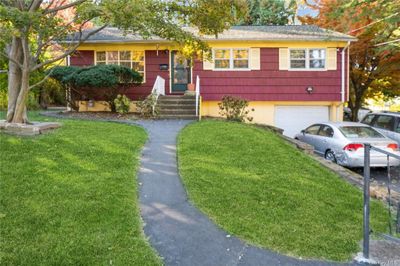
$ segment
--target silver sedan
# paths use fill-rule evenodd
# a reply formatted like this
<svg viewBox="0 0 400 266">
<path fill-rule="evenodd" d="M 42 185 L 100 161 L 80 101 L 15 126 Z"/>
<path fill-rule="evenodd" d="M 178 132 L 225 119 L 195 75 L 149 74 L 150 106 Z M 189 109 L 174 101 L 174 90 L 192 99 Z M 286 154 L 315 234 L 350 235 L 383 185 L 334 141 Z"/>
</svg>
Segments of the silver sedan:
<svg viewBox="0 0 400 266">
<path fill-rule="evenodd" d="M 348 122 L 341 122 L 335 123 L 321 123 L 312 125 L 305 129 L 295 136 L 296 139 L 314 146 L 316 152 L 321 155 L 326 159 L 348 167 L 364 167 L 364 143 L 369 143 L 373 146 L 395 154 L 400 155 L 398 144 L 394 141 L 386 137 L 371 127 L 360 123 Z M 387 156 L 381 153 L 371 150 L 371 167 L 383 167 L 387 165 Z M 390 166 L 396 166 L 400 165 L 400 160 L 390 157 Z"/>
</svg>

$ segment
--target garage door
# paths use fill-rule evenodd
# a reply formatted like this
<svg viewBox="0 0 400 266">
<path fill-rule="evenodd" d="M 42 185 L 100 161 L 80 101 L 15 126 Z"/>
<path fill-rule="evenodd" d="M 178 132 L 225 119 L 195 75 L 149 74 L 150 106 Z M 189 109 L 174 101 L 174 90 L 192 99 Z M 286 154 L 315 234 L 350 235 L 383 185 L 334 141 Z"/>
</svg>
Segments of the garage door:
<svg viewBox="0 0 400 266">
<path fill-rule="evenodd" d="M 325 122 L 329 121 L 329 106 L 275 106 L 275 125 L 276 127 L 284 129 L 284 135 L 291 137 L 293 137 L 303 129 L 314 123 Z"/>
</svg>

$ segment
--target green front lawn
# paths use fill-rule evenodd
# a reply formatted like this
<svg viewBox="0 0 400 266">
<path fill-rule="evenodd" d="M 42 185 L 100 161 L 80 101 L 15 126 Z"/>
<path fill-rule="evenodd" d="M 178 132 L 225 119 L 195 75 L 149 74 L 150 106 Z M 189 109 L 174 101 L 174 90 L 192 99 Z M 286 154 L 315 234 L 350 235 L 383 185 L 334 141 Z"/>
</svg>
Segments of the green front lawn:
<svg viewBox="0 0 400 266">
<path fill-rule="evenodd" d="M 273 133 L 245 124 L 206 120 L 202 122 L 191 124 L 182 131 L 179 137 L 178 155 L 181 174 L 191 199 L 195 204 L 225 230 L 253 244 L 298 257 L 326 259 L 341 261 L 349 260 L 359 249 L 359 242 L 362 238 L 362 193 L 284 141 Z M 372 228 L 375 233 L 385 231 L 387 222 L 385 209 L 382 204 L 373 201 L 371 210 Z"/>
<path fill-rule="evenodd" d="M 65 120 L 60 120 L 63 126 L 55 131 L 36 137 L 18 137 L 0 134 L 0 265 L 160 265 L 161 261 L 146 241 L 142 231 L 139 213 L 136 173 L 140 151 L 146 139 L 146 133 L 142 128 L 112 123 Z M 31 117 L 36 120 L 38 116 Z"/>
</svg>

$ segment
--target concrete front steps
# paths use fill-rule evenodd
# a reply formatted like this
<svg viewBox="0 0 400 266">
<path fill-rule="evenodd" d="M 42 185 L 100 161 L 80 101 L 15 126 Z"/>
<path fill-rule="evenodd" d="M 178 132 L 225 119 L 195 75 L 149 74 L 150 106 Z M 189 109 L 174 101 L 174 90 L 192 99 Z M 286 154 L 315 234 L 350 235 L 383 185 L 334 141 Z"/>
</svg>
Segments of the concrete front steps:
<svg viewBox="0 0 400 266">
<path fill-rule="evenodd" d="M 168 95 L 166 96 L 159 96 L 157 104 L 159 111 L 158 117 L 162 119 L 188 119 L 193 120 L 197 119 L 196 114 L 196 103 L 195 96 L 183 95 Z"/>
</svg>

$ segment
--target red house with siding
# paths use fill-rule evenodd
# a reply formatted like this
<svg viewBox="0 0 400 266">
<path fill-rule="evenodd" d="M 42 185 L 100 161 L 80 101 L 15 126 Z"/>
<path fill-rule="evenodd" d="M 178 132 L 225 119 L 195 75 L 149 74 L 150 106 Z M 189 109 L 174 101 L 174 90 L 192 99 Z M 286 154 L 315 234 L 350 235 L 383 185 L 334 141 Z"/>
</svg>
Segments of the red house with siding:
<svg viewBox="0 0 400 266">
<path fill-rule="evenodd" d="M 69 60 L 70 64 L 81 67 L 98 64 L 116 64 L 128 66 L 142 73 L 144 80 L 143 85 L 127 90 L 127 96 L 133 100 L 138 100 L 154 92 L 165 95 L 162 99 L 176 100 L 190 87 L 195 87 L 199 98 L 197 111 L 200 116 L 219 116 L 218 103 L 224 95 L 238 96 L 250 100 L 250 105 L 255 111 L 251 113 L 255 122 L 273 125 L 284 129 L 287 135 L 292 136 L 311 123 L 326 121 L 341 121 L 343 114 L 343 105 L 348 96 L 348 46 L 354 38 L 344 34 L 323 29 L 316 26 L 302 25 L 291 25 L 289 26 L 235 26 L 216 37 L 212 36 L 202 37 L 212 49 L 212 60 L 195 59 L 193 64 L 180 56 L 174 43 L 155 37 L 145 40 L 135 35 L 125 35 L 116 28 L 107 28 L 89 38 Z M 87 111 L 109 109 L 98 100 L 93 107 L 89 107 L 82 101 L 82 110 Z"/>
</svg>

